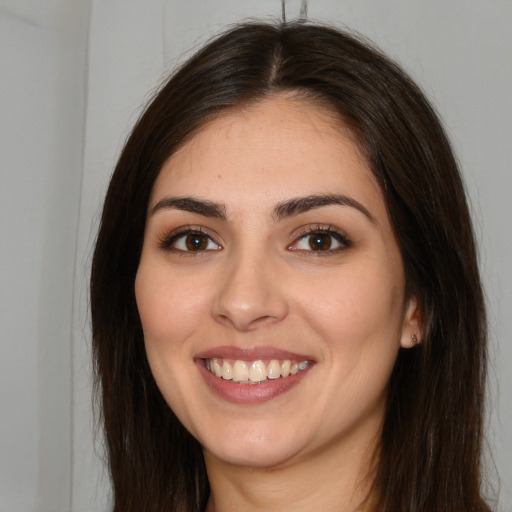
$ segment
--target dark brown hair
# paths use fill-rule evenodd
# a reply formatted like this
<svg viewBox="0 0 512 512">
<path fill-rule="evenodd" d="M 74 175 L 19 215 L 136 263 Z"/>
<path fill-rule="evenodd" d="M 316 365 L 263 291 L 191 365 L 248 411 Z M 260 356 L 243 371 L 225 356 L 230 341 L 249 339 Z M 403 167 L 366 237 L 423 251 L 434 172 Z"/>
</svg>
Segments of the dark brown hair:
<svg viewBox="0 0 512 512">
<path fill-rule="evenodd" d="M 91 296 L 94 358 L 114 493 L 114 511 L 204 511 L 209 489 L 200 445 L 180 424 L 156 387 L 146 358 L 141 327 L 134 296 L 134 282 L 140 256 L 149 197 L 154 182 L 165 160 L 206 122 L 225 112 L 280 92 L 291 92 L 327 105 L 353 133 L 381 187 L 404 262 L 407 291 L 417 297 L 426 323 L 421 345 L 400 352 L 391 379 L 374 486 L 382 512 L 464 512 L 489 510 L 481 497 L 481 457 L 486 358 L 486 320 L 472 227 L 460 174 L 449 143 L 436 114 L 419 89 L 400 68 L 367 42 L 332 28 L 305 23 L 254 23 L 237 26 L 213 40 L 176 72 L 144 111 L 122 151 L 107 193 L 92 265 Z"/>
</svg>

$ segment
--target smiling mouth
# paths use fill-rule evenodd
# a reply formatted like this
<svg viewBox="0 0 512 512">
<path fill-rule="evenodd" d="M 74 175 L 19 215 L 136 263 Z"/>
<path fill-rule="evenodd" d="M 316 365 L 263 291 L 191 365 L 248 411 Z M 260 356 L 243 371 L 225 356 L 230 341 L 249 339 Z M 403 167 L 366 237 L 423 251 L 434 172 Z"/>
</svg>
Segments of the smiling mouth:
<svg viewBox="0 0 512 512">
<path fill-rule="evenodd" d="M 250 361 L 236 359 L 216 358 L 212 358 L 204 359 L 205 367 L 209 372 L 217 377 L 227 381 L 232 381 L 241 384 L 259 384 L 266 381 L 281 379 L 285 379 L 307 369 L 313 362 L 309 360 L 296 361 L 288 359 L 280 360 L 276 359 L 266 360 L 261 359 Z"/>
</svg>

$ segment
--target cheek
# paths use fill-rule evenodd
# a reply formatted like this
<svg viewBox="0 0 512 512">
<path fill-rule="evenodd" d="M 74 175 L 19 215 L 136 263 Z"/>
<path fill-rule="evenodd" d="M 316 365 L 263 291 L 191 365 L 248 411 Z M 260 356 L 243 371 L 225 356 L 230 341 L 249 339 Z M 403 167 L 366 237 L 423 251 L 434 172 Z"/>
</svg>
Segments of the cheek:
<svg viewBox="0 0 512 512">
<path fill-rule="evenodd" d="M 309 322 L 328 344 L 332 352 L 339 350 L 351 351 L 355 358 L 360 352 L 374 350 L 378 353 L 391 349 L 393 353 L 399 345 L 401 327 L 403 319 L 403 280 L 398 272 L 394 271 L 394 267 L 383 266 L 379 264 L 367 264 L 343 268 L 328 279 L 315 281 L 314 286 L 308 286 L 296 294 L 302 296 L 301 307 Z"/>
<path fill-rule="evenodd" d="M 169 273 L 165 268 L 160 272 L 157 267 L 158 263 L 141 262 L 135 281 L 135 292 L 138 310 L 147 344 L 170 346 L 187 339 L 194 330 L 203 313 L 207 310 L 204 289 L 199 281 L 189 280 L 185 283 L 178 275 Z"/>
<path fill-rule="evenodd" d="M 186 424 L 188 420 L 186 400 L 187 393 L 182 384 L 189 380 L 191 371 L 190 366 L 189 341 L 196 328 L 201 315 L 198 313 L 203 303 L 199 294 L 190 293 L 191 287 L 180 286 L 180 280 L 168 275 L 165 263 L 161 265 L 156 258 L 141 259 L 135 282 L 135 292 L 138 309 L 144 335 L 145 348 L 149 364 L 156 383 L 170 408 L 176 412 Z"/>
</svg>

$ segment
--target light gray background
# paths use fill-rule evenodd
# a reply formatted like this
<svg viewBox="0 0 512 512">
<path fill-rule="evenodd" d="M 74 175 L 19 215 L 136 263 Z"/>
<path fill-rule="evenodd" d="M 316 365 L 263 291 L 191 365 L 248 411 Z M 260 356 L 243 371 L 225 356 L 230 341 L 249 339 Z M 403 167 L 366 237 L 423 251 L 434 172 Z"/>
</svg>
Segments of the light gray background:
<svg viewBox="0 0 512 512">
<path fill-rule="evenodd" d="M 253 16 L 279 16 L 281 7 L 278 0 L 0 0 L 0 512 L 90 512 L 108 509 L 108 481 L 100 459 L 101 437 L 95 446 L 91 400 L 89 326 L 87 311 L 87 275 L 102 197 L 120 147 L 143 104 L 168 70 L 211 34 L 231 22 Z M 512 0 L 309 0 L 309 17 L 356 29 L 374 40 L 413 75 L 436 105 L 450 135 L 464 170 L 474 215 L 489 306 L 491 347 L 490 389 L 488 438 L 501 479 L 500 511 L 512 511 L 512 340 L 512 267 L 512 200 L 511 148 L 512 136 Z M 288 18 L 298 15 L 299 2 L 288 1 Z"/>
</svg>

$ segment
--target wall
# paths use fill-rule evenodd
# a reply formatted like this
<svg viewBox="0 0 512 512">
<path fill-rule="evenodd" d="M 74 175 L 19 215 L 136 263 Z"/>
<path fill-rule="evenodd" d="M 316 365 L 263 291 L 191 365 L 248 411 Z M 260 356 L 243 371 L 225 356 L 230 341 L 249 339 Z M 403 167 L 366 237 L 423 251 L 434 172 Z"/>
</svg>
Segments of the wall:
<svg viewBox="0 0 512 512">
<path fill-rule="evenodd" d="M 89 1 L 54 0 L 45 2 L 6 0 L 0 4 L 0 90 L 1 106 L 0 127 L 0 344 L 0 510 L 7 512 L 38 510 L 64 511 L 70 508 L 72 462 L 72 347 L 71 343 L 73 290 L 83 156 L 83 132 L 85 109 L 86 53 Z"/>
</svg>

